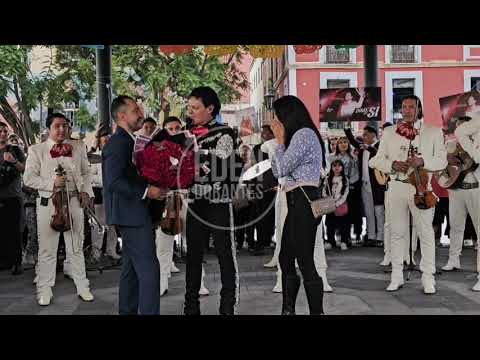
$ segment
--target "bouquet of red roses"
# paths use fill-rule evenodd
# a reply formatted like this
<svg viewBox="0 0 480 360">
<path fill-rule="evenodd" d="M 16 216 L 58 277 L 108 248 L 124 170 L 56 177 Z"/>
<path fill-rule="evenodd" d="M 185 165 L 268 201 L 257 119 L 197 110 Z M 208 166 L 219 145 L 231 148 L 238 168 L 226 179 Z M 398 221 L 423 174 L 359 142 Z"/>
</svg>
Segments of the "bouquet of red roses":
<svg viewBox="0 0 480 360">
<path fill-rule="evenodd" d="M 195 175 L 194 150 L 188 146 L 188 138 L 182 133 L 175 135 L 169 135 L 166 130 L 162 130 L 154 136 L 150 142 L 145 147 L 143 151 L 139 152 L 136 156 L 136 164 L 140 174 L 148 183 L 161 188 L 176 189 L 186 189 L 193 183 Z"/>
</svg>

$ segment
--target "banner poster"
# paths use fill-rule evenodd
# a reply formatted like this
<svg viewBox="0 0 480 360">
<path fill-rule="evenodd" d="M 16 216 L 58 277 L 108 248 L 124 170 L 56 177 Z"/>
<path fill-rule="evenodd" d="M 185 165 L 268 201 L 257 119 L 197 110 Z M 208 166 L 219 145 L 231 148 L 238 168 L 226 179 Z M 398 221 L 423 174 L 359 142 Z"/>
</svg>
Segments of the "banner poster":
<svg viewBox="0 0 480 360">
<path fill-rule="evenodd" d="M 320 89 L 320 116 L 319 118 L 321 122 L 343 121 L 381 121 L 381 87 L 367 87 L 365 88 L 342 88 Z"/>
<path fill-rule="evenodd" d="M 471 91 L 440 98 L 439 100 L 442 118 L 442 125 L 444 130 L 448 133 L 453 133 L 455 129 L 455 123 L 463 117 L 469 116 L 473 113 L 480 111 L 480 91 Z"/>
</svg>

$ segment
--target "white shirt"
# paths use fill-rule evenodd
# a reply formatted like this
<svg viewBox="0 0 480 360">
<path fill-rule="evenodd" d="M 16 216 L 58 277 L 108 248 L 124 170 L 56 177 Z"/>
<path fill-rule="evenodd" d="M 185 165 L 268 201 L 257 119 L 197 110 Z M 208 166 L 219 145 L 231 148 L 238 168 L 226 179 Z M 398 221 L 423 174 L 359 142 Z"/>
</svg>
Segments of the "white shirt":
<svg viewBox="0 0 480 360">
<path fill-rule="evenodd" d="M 363 151 L 362 166 L 362 176 L 363 182 L 367 188 L 367 190 L 371 192 L 371 185 L 369 171 L 369 162 L 370 152 L 366 150 Z M 370 145 L 368 146 L 374 146 L 378 141 L 377 139 L 377 141 Z"/>
</svg>

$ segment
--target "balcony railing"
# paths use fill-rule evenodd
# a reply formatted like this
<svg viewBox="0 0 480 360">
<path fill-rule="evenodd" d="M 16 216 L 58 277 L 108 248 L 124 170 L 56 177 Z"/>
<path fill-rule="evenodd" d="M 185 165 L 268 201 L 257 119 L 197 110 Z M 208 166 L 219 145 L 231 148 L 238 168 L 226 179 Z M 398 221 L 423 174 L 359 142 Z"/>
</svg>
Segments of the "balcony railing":
<svg viewBox="0 0 480 360">
<path fill-rule="evenodd" d="M 348 49 L 337 49 L 336 50 L 334 46 L 327 46 L 326 49 L 326 63 L 329 64 L 341 64 L 350 63 L 350 50 Z"/>
<path fill-rule="evenodd" d="M 415 46 L 411 45 L 392 45 L 391 48 L 391 63 L 416 63 Z"/>
</svg>

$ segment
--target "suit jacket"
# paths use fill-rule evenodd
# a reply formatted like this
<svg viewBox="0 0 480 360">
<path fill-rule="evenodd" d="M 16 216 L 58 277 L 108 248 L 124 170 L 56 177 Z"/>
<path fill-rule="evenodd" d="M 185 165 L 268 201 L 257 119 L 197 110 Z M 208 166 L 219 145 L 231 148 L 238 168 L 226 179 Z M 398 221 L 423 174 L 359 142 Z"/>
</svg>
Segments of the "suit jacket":
<svg viewBox="0 0 480 360">
<path fill-rule="evenodd" d="M 344 129 L 346 135 L 350 142 L 355 148 L 359 149 L 358 156 L 358 161 L 359 179 L 362 183 L 363 179 L 363 159 L 364 151 L 368 151 L 369 153 L 368 161 L 376 155 L 380 144 L 380 142 L 368 147 L 368 150 L 364 150 L 360 148 L 360 144 L 356 140 L 351 131 L 351 129 Z M 386 189 L 386 185 L 380 185 L 377 181 L 374 172 L 373 168 L 368 167 L 369 171 L 369 177 L 372 190 L 374 205 L 384 205 L 384 198 Z"/>
<path fill-rule="evenodd" d="M 447 166 L 447 154 L 441 129 L 424 124 L 415 139 L 412 142 L 396 133 L 397 125 L 391 126 L 385 129 L 380 144 L 377 155 L 369 161 L 369 166 L 378 169 L 387 174 L 389 174 L 392 180 L 398 179 L 403 180 L 407 179 L 408 175 L 395 172 L 392 168 L 393 161 L 406 161 L 408 157 L 410 146 L 416 149 L 419 155 L 424 161 L 424 167 L 428 172 L 431 180 L 432 172 L 442 170 Z M 431 191 L 431 185 L 429 180 L 429 188 Z"/>
<path fill-rule="evenodd" d="M 462 147 L 473 159 L 476 163 L 480 163 L 480 112 L 471 114 L 472 119 L 469 121 L 462 124 L 456 129 L 455 134 L 457 138 L 459 143 Z M 480 165 L 473 173 L 478 181 L 480 181 Z"/>
<path fill-rule="evenodd" d="M 132 161 L 132 154 L 134 145 L 134 141 L 131 135 L 123 129 L 119 127 L 109 140 L 102 152 L 102 171 L 103 195 L 107 225 L 113 225 L 137 227 L 143 227 L 150 215 L 148 211 L 147 200 L 142 199 L 145 193 L 148 184 L 140 177 L 135 166 Z"/>
<path fill-rule="evenodd" d="M 23 178 L 25 186 L 38 190 L 39 196 L 49 198 L 52 194 L 54 186 L 54 180 L 56 175 L 55 170 L 60 163 L 66 171 L 67 184 L 69 191 L 77 190 L 80 192 L 86 192 L 90 197 L 94 196 L 92 188 L 89 163 L 87 157 L 86 149 L 84 144 L 75 140 L 66 140 L 63 142 L 72 145 L 72 157 L 65 157 L 51 158 L 50 151 L 54 144 L 53 140 L 49 139 L 42 143 L 31 146 L 28 153 Z"/>
</svg>

